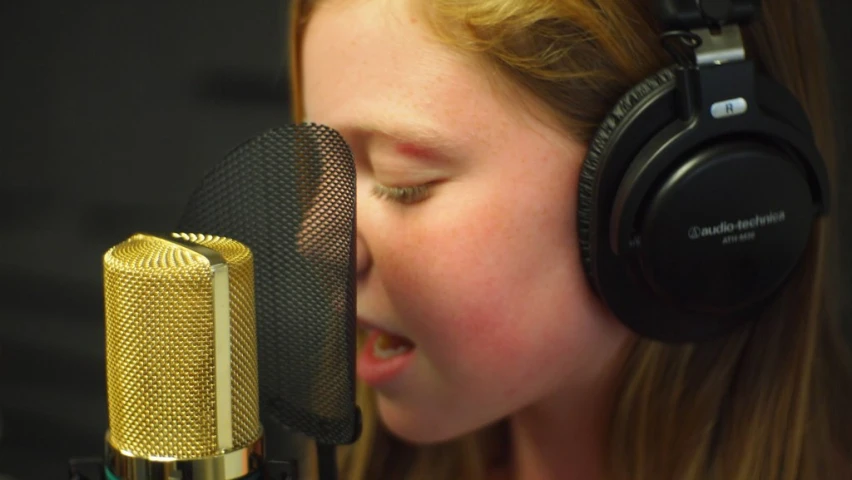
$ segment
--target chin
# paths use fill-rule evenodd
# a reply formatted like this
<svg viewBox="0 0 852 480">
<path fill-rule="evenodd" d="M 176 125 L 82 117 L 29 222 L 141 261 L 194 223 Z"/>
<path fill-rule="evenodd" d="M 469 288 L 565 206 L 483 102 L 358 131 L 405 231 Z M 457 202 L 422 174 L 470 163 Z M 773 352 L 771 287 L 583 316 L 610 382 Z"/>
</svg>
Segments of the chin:
<svg viewBox="0 0 852 480">
<path fill-rule="evenodd" d="M 455 422 L 450 418 L 437 413 L 438 419 L 434 411 L 429 414 L 420 413 L 416 410 L 403 407 L 378 395 L 378 416 L 381 423 L 390 433 L 404 442 L 416 445 L 429 445 L 449 441 L 474 431 L 475 427 L 459 429 L 459 422 Z"/>
</svg>

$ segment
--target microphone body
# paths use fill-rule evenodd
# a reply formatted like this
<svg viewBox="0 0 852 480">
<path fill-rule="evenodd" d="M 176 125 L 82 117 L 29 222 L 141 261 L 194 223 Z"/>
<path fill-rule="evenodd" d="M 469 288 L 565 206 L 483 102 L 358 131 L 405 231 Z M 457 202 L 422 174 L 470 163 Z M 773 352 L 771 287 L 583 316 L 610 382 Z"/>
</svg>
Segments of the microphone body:
<svg viewBox="0 0 852 480">
<path fill-rule="evenodd" d="M 217 235 L 174 234 L 165 238 L 137 234 L 104 254 L 104 267 L 109 425 L 102 477 L 111 480 L 304 480 L 315 470 L 321 480 L 337 479 L 335 446 L 354 443 L 361 434 L 360 412 L 355 402 L 355 168 L 351 151 L 339 133 L 323 125 L 305 124 L 273 129 L 239 146 L 209 172 L 190 200 L 177 230 Z M 82 480 L 92 462 L 84 459 L 69 461 L 69 479 Z"/>
<path fill-rule="evenodd" d="M 109 425 L 105 445 L 105 475 L 108 480 L 260 480 L 263 471 L 264 439 L 259 414 L 253 259 L 251 251 L 240 242 L 217 236 L 182 234 L 160 237 L 139 234 L 110 249 L 104 256 L 107 387 Z"/>
</svg>

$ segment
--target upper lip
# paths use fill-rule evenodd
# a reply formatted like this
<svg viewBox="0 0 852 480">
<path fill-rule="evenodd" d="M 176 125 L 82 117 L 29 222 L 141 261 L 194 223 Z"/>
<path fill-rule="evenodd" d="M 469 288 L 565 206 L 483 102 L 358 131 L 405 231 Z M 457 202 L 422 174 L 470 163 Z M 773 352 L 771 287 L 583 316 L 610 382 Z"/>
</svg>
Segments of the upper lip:
<svg viewBox="0 0 852 480">
<path fill-rule="evenodd" d="M 393 328 L 388 328 L 383 325 L 379 325 L 378 323 L 360 316 L 357 316 L 357 327 L 359 328 L 371 330 L 378 330 L 394 335 L 404 337 L 404 335 L 397 330 Z"/>
</svg>

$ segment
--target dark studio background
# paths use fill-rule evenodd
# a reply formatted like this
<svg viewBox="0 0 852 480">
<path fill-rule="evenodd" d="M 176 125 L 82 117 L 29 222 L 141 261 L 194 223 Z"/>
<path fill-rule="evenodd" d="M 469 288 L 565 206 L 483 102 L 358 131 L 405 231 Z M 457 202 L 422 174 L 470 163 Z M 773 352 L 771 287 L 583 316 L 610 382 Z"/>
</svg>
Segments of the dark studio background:
<svg viewBox="0 0 852 480">
<path fill-rule="evenodd" d="M 199 174 L 239 143 L 263 130 L 287 122 L 284 58 L 283 1 L 230 2 L 221 0 L 166 2 L 93 1 L 88 2 L 32 0 L 0 4 L 0 162 L 0 480 L 7 474 L 18 480 L 64 478 L 67 457 L 100 455 L 106 422 L 101 256 L 105 250 L 136 231 L 171 231 Z M 825 1 L 835 53 L 836 85 L 850 85 L 852 74 L 845 50 L 852 47 L 852 5 L 844 0 Z M 852 91 L 838 88 L 836 105 L 844 122 L 839 129 L 840 138 L 852 139 Z M 847 186 L 852 178 L 847 143 L 841 145 L 841 210 L 851 203 Z M 844 213 L 844 239 L 852 238 L 848 213 Z M 849 271 L 850 251 L 840 258 Z M 852 291 L 846 275 L 843 291 Z"/>
</svg>

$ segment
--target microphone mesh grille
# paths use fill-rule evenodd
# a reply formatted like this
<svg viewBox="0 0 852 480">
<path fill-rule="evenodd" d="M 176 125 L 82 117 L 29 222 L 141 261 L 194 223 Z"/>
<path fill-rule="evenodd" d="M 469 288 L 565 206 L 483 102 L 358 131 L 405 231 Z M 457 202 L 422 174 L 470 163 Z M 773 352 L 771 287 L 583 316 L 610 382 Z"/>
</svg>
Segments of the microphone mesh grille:
<svg viewBox="0 0 852 480">
<path fill-rule="evenodd" d="M 185 459 L 209 456 L 219 453 L 216 418 L 216 400 L 212 273 L 210 262 L 204 255 L 162 238 L 139 234 L 110 249 L 104 256 L 107 385 L 110 441 L 114 447 L 138 457 L 166 457 Z M 183 235 L 182 237 L 218 252 L 228 265 L 231 332 L 231 385 L 233 448 L 247 447 L 262 434 L 259 418 L 252 254 L 244 245 L 225 238 Z"/>
<path fill-rule="evenodd" d="M 207 174 L 202 184 L 191 198 L 179 229 L 183 231 L 198 231 L 236 239 L 248 246 L 254 254 L 260 382 L 261 413 L 281 425 L 297 430 L 321 443 L 332 445 L 350 443 L 358 436 L 354 390 L 355 327 L 354 295 L 355 181 L 354 161 L 349 147 L 336 131 L 322 125 L 302 124 L 273 129 L 239 146 Z"/>
</svg>

